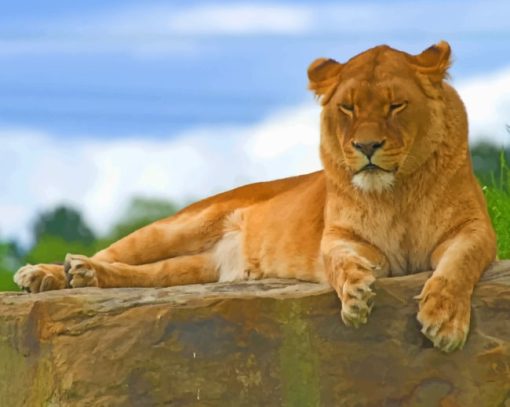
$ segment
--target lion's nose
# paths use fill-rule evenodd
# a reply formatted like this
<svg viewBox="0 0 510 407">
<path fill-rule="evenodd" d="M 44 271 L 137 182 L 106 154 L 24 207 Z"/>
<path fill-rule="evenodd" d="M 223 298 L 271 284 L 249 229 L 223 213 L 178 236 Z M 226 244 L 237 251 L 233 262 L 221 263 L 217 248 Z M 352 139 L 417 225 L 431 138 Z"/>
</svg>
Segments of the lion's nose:
<svg viewBox="0 0 510 407">
<path fill-rule="evenodd" d="M 364 154 L 367 158 L 371 158 L 376 151 L 376 150 L 380 148 L 384 145 L 385 141 L 384 140 L 382 141 L 376 141 L 364 142 L 362 143 L 353 141 L 352 143 L 353 147 Z"/>
</svg>

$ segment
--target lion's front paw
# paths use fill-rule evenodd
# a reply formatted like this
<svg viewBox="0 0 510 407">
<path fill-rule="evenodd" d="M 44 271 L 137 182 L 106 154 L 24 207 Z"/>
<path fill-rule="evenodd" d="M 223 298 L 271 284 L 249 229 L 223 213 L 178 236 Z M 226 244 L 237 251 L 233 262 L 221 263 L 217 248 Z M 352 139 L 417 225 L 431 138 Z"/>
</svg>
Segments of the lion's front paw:
<svg viewBox="0 0 510 407">
<path fill-rule="evenodd" d="M 417 317 L 418 321 L 422 324 L 422 333 L 433 342 L 434 346 L 447 353 L 454 351 L 463 347 L 466 341 L 469 329 L 470 317 L 470 296 L 450 286 L 447 280 L 441 277 L 432 277 L 426 283 L 421 294 L 417 297 L 420 301 L 419 311 Z"/>
<path fill-rule="evenodd" d="M 62 266 L 45 264 L 33 265 L 28 264 L 22 267 L 14 274 L 13 279 L 16 284 L 23 290 L 31 293 L 35 293 L 52 290 L 61 289 L 66 288 L 66 282 L 65 280 Z"/>
<path fill-rule="evenodd" d="M 67 254 L 65 260 L 64 268 L 69 285 L 74 288 L 83 287 L 98 287 L 98 282 L 96 272 L 89 258 L 85 256 L 79 255 Z"/>
<path fill-rule="evenodd" d="M 344 283 L 341 289 L 340 298 L 342 303 L 341 316 L 344 323 L 349 326 L 357 327 L 362 324 L 366 323 L 373 306 L 373 298 L 376 294 L 370 289 L 376 278 L 369 272 L 357 270 L 346 275 Z"/>
</svg>

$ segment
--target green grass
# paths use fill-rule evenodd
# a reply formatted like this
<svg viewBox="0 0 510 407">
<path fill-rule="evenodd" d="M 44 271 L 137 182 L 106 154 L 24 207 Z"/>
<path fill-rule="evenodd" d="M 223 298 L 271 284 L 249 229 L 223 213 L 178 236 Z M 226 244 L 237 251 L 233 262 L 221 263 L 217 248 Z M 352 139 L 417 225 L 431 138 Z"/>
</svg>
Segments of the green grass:
<svg viewBox="0 0 510 407">
<path fill-rule="evenodd" d="M 9 271 L 4 270 L 0 270 L 0 291 L 19 291 L 19 289 L 17 285 L 13 282 L 13 273 Z"/>
<path fill-rule="evenodd" d="M 498 243 L 498 258 L 503 259 L 510 258 L 510 169 L 502 151 L 499 161 L 499 175 L 498 179 L 493 175 L 489 183 L 483 187 L 484 192 L 487 202 L 488 209 L 497 235 Z"/>
</svg>

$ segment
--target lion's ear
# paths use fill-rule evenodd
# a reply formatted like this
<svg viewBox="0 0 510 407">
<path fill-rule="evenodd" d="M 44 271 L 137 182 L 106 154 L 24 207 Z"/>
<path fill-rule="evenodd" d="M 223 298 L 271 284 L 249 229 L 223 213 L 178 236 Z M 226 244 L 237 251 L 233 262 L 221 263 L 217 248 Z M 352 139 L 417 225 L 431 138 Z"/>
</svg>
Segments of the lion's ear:
<svg viewBox="0 0 510 407">
<path fill-rule="evenodd" d="M 333 59 L 319 58 L 312 63 L 308 68 L 309 88 L 311 90 L 315 93 L 317 97 L 321 98 L 322 104 L 326 104 L 331 97 L 338 83 L 339 76 L 343 65 Z"/>
<path fill-rule="evenodd" d="M 412 57 L 411 63 L 414 65 L 418 72 L 428 75 L 434 83 L 438 83 L 447 77 L 448 73 L 447 72 L 451 64 L 451 49 L 449 44 L 445 41 L 442 41 L 428 48 L 418 55 Z"/>
</svg>

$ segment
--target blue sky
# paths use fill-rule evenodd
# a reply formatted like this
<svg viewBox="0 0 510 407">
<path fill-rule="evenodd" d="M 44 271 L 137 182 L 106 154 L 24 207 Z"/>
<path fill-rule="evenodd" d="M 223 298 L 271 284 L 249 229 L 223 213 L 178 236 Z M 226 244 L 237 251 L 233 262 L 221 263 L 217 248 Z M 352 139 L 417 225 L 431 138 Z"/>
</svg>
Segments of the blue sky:
<svg viewBox="0 0 510 407">
<path fill-rule="evenodd" d="M 38 212 L 63 202 L 80 208 L 97 231 L 103 232 L 116 220 L 131 197 L 137 195 L 170 198 L 181 202 L 248 182 L 296 174 L 320 168 L 317 151 L 319 109 L 307 89 L 306 68 L 317 57 L 328 56 L 343 61 L 368 48 L 383 43 L 415 54 L 444 38 L 451 43 L 455 60 L 451 73 L 470 113 L 472 140 L 488 138 L 500 144 L 509 143 L 505 125 L 510 119 L 510 1 L 495 1 L 245 1 L 44 1 L 0 2 L 0 170 L 4 175 L 0 180 L 0 236 L 18 238 L 27 244 L 31 223 Z"/>
<path fill-rule="evenodd" d="M 510 3 L 506 1 L 436 1 L 334 2 L 312 1 L 273 2 L 155 1 L 51 1 L 42 3 L 35 1 L 13 2 L 3 1 L 0 15 L 0 124 L 14 126 L 31 126 L 66 137 L 122 137 L 139 134 L 150 137 L 171 137 L 190 126 L 255 123 L 276 109 L 309 100 L 311 96 L 306 90 L 306 67 L 316 56 L 331 56 L 343 60 L 373 45 L 385 43 L 414 53 L 443 38 L 451 42 L 457 61 L 451 72 L 456 80 L 507 66 L 510 53 Z"/>
</svg>

